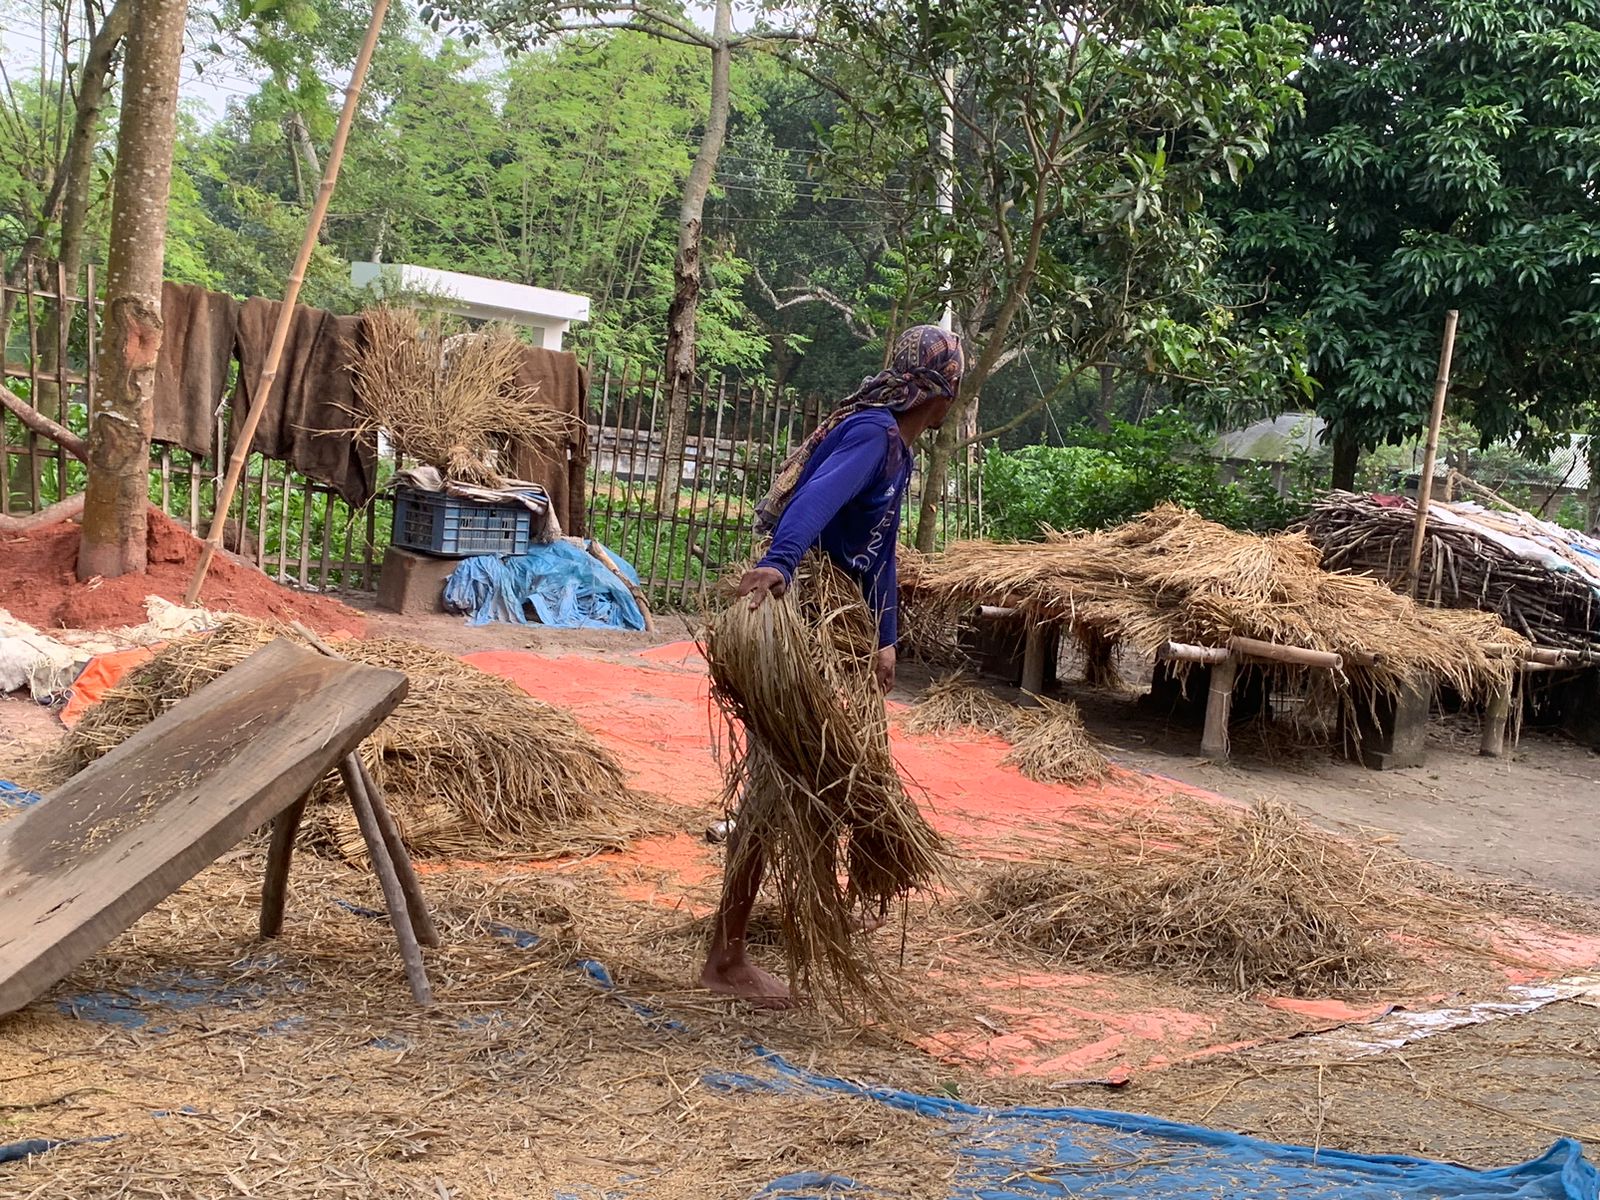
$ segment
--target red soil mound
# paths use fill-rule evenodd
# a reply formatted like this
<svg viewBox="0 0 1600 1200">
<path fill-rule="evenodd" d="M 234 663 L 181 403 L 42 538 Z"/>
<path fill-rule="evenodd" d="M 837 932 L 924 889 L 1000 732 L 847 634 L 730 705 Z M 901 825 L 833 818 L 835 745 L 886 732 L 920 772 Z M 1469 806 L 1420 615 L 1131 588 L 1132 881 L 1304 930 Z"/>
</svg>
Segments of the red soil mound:
<svg viewBox="0 0 1600 1200">
<path fill-rule="evenodd" d="M 199 556 L 201 542 L 163 512 L 150 510 L 147 540 L 149 566 L 146 574 L 79 582 L 74 575 L 81 527 L 67 520 L 10 537 L 0 537 L 0 606 L 39 628 L 103 629 L 143 623 L 147 618 L 143 601 L 150 594 L 181 603 Z M 360 613 L 330 598 L 288 590 L 253 568 L 238 563 L 219 553 L 212 561 L 200 599 L 207 608 L 263 619 L 298 620 L 322 632 L 365 633 L 365 622 Z"/>
</svg>

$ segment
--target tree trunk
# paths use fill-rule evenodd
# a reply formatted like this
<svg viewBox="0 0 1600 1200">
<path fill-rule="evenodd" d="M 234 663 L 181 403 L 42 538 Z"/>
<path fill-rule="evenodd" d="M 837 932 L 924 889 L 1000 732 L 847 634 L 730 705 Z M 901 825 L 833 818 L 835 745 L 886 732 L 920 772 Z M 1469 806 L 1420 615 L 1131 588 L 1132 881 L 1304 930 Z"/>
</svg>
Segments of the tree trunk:
<svg viewBox="0 0 1600 1200">
<path fill-rule="evenodd" d="M 91 40 L 78 86 L 74 122 L 64 156 L 58 258 L 67 289 L 77 289 L 83 266 L 93 188 L 93 167 L 100 117 L 108 93 L 117 53 L 130 25 L 131 0 L 119 0 L 106 14 Z M 42 374 L 52 375 L 56 373 L 64 306 L 58 301 L 41 330 Z M 34 398 L 34 405 L 47 414 L 57 406 L 54 381 L 40 381 L 40 395 Z M 84 296 L 85 302 L 92 302 L 93 297 Z"/>
<path fill-rule="evenodd" d="M 1116 380 L 1116 367 L 1109 363 L 1102 363 L 1099 367 L 1099 399 L 1094 417 L 1096 429 L 1102 433 L 1110 433 L 1112 428 L 1112 410 L 1115 402 Z"/>
<path fill-rule="evenodd" d="M 133 0 L 119 131 L 106 280 L 106 304 L 98 372 L 98 405 L 91 422 L 89 474 L 77 571 L 79 579 L 145 571 L 149 463 L 155 367 L 162 334 L 160 306 L 167 210 L 174 151 L 178 92 L 187 0 Z"/>
<path fill-rule="evenodd" d="M 681 480 L 688 420 L 687 410 L 696 375 L 696 323 L 701 280 L 701 248 L 704 205 L 726 135 L 731 103 L 730 73 L 731 69 L 732 0 L 717 0 L 714 20 L 709 115 L 680 205 L 678 245 L 674 269 L 674 293 L 669 310 L 665 358 L 667 413 L 663 461 L 657 487 L 657 510 L 663 517 L 676 511 L 678 486 Z"/>
<path fill-rule="evenodd" d="M 1353 435 L 1341 429 L 1333 438 L 1332 478 L 1331 485 L 1336 490 L 1354 490 L 1355 478 L 1359 463 L 1361 447 Z"/>
<path fill-rule="evenodd" d="M 296 180 L 302 179 L 301 162 L 304 167 L 304 178 L 321 181 L 323 169 L 310 135 L 309 128 L 300 112 L 293 112 L 289 119 L 291 135 L 294 142 L 294 153 L 298 155 L 296 169 Z M 319 240 L 326 238 L 326 216 L 317 229 Z M 307 206 L 306 192 L 302 189 L 300 198 L 302 206 Z"/>
</svg>

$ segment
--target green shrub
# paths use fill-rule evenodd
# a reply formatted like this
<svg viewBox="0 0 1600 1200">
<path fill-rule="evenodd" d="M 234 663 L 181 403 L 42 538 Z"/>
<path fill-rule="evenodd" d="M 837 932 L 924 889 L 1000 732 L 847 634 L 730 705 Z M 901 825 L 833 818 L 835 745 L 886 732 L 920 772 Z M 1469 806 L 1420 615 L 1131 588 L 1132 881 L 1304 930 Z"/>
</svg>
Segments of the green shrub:
<svg viewBox="0 0 1600 1200">
<path fill-rule="evenodd" d="M 1177 503 L 1230 527 L 1260 531 L 1281 529 L 1296 516 L 1296 507 L 1278 496 L 1265 469 L 1249 472 L 1236 482 L 1223 482 L 1217 464 L 1199 451 L 1205 436 L 1194 426 L 1175 414 L 1161 413 L 1139 425 L 1116 422 L 1109 433 L 1083 432 L 1078 446 L 1030 446 L 1012 452 L 988 451 L 983 466 L 985 521 L 987 535 L 1001 540 L 1034 540 L 1048 528 L 1063 530 L 1099 529 L 1125 522 L 1165 502 Z"/>
</svg>

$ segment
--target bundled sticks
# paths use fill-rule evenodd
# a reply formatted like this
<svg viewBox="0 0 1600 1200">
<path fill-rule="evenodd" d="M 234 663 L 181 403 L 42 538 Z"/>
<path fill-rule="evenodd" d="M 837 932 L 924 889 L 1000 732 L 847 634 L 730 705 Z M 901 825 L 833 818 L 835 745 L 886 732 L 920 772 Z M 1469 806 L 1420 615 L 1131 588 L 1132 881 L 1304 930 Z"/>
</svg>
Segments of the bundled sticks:
<svg viewBox="0 0 1600 1200">
<path fill-rule="evenodd" d="M 1600 599 L 1579 573 L 1560 571 L 1520 558 L 1505 546 L 1459 522 L 1429 520 L 1422 552 L 1417 592 L 1420 600 L 1448 609 L 1475 609 L 1496 614 L 1510 627 L 1538 646 L 1600 656 Z M 1322 550 L 1326 567 L 1366 574 L 1396 585 L 1403 582 L 1414 529 L 1414 506 L 1385 506 L 1361 494 L 1333 493 L 1315 506 L 1306 522 L 1306 534 Z"/>
</svg>

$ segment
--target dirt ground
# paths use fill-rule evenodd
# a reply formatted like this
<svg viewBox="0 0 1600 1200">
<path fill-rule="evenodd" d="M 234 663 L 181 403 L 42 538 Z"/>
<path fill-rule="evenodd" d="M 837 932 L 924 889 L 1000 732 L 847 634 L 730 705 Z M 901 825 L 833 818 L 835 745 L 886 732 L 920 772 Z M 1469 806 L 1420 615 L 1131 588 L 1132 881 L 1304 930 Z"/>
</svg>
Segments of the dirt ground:
<svg viewBox="0 0 1600 1200">
<path fill-rule="evenodd" d="M 448 942 L 434 967 L 441 1007 L 425 1017 L 409 1010 L 384 928 L 325 903 L 330 894 L 371 905 L 375 890 L 364 873 L 309 860 L 297 867 L 290 931 L 268 968 L 248 946 L 259 885 L 259 846 L 232 854 L 75 975 L 64 991 L 91 993 L 199 972 L 226 980 L 244 996 L 229 1012 L 200 1007 L 161 1014 L 164 1029 L 108 1024 L 66 1043 L 52 1004 L 34 1005 L 6 1029 L 0 1056 L 0 1143 L 46 1128 L 53 1137 L 91 1136 L 109 1127 L 127 1135 L 99 1150 L 60 1151 L 6 1171 L 0 1195 L 306 1195 L 470 1197 L 553 1196 L 596 1180 L 629 1179 L 608 1195 L 746 1196 L 783 1170 L 817 1166 L 908 1195 L 941 1195 L 957 1164 L 949 1131 L 936 1122 L 861 1102 L 786 1096 L 761 1105 L 699 1085 L 707 1069 L 749 1070 L 749 1046 L 759 1043 L 815 1069 L 988 1104 L 1067 1105 L 1144 1112 L 1299 1144 L 1499 1166 L 1535 1156 L 1566 1135 L 1600 1156 L 1600 1010 L 1576 1001 L 1438 1036 L 1372 1059 L 1272 1063 L 1247 1050 L 1140 1074 L 1120 1087 L 990 1077 L 915 1055 L 895 1030 L 846 1028 L 818 1012 L 762 1015 L 688 988 L 697 942 L 692 922 L 668 912 L 646 927 L 586 909 L 587 893 L 551 873 L 443 874 L 428 879 Z M 1276 799 L 1335 829 L 1380 833 L 1411 855 L 1524 888 L 1529 906 L 1559 907 L 1574 923 L 1598 930 L 1600 831 L 1590 815 L 1600 800 L 1600 757 L 1553 738 L 1531 737 L 1507 760 L 1479 759 L 1473 730 L 1443 725 L 1432 734 L 1428 767 L 1379 775 L 1335 760 L 1324 748 L 1268 757 L 1248 745 L 1227 765 L 1200 760 L 1196 730 L 1143 713 L 1126 697 L 1069 688 L 1118 762 L 1242 800 Z M 454 617 L 402 618 L 372 612 L 368 636 L 410 636 L 455 653 L 510 647 L 613 658 L 692 634 L 687 623 L 664 620 L 657 637 L 467 625 Z M 26 784 L 38 755 L 60 729 L 47 711 L 16 698 L 0 700 L 0 777 Z M 595 990 L 571 964 L 590 955 L 607 962 L 623 992 L 682 1025 L 678 1032 Z M 916 908 L 904 929 L 910 939 L 945 936 L 950 915 Z M 533 951 L 484 935 L 498 921 L 548 935 Z M 896 698 L 912 700 L 929 673 L 905 667 Z M 298 982 L 288 996 L 260 990 L 280 973 Z"/>
</svg>

